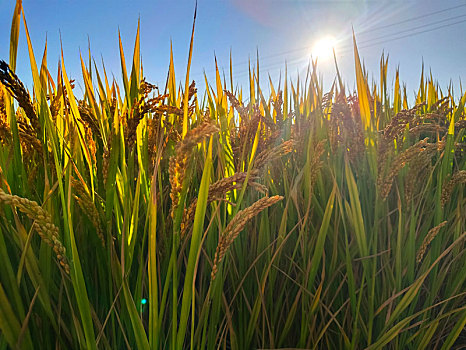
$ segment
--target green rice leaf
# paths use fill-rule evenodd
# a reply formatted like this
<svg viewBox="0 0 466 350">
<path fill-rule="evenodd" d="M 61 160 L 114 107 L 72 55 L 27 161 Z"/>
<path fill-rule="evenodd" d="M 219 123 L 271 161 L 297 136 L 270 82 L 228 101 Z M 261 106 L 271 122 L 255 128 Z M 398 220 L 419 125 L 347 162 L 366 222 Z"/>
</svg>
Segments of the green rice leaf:
<svg viewBox="0 0 466 350">
<path fill-rule="evenodd" d="M 210 182 L 212 163 L 212 156 L 213 138 L 210 137 L 207 155 L 205 162 L 198 195 L 198 199 L 196 208 L 190 247 L 184 283 L 180 318 L 176 346 L 177 349 L 182 349 L 186 335 L 189 314 L 189 309 L 192 303 L 192 298 L 195 298 L 195 294 L 193 280 L 195 274 L 196 262 L 204 229 L 204 223 L 207 206 L 208 191 Z M 190 322 L 194 322 L 193 318 Z"/>
</svg>

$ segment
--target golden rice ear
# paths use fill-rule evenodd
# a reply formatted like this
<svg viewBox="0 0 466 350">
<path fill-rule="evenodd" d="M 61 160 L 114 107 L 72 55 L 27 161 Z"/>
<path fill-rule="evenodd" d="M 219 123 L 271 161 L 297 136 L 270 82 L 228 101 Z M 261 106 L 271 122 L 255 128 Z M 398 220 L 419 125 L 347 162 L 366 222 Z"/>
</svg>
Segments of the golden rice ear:
<svg viewBox="0 0 466 350">
<path fill-rule="evenodd" d="M 60 264 L 68 275 L 71 270 L 65 254 L 66 250 L 60 239 L 58 229 L 52 222 L 50 215 L 35 202 L 18 196 L 5 193 L 1 188 L 0 190 L 0 203 L 18 208 L 21 212 L 25 213 L 30 219 L 34 220 L 34 227 L 43 241 L 53 248 L 54 251 Z"/>
<path fill-rule="evenodd" d="M 428 152 L 430 154 L 433 150 L 437 150 L 439 146 L 436 144 L 430 144 L 427 142 L 429 138 L 425 138 L 407 149 L 403 152 L 398 155 L 391 164 L 389 172 L 386 176 L 381 172 L 379 173 L 377 181 L 377 185 L 382 199 L 386 199 L 391 189 L 394 178 L 398 175 L 399 171 L 407 164 L 415 159 L 424 152 Z M 382 170 L 385 165 L 381 166 Z"/>
<path fill-rule="evenodd" d="M 12 139 L 11 129 L 10 128 L 7 117 L 5 103 L 4 98 L 5 98 L 3 90 L 4 88 L 1 82 L 0 85 L 0 142 L 3 144 L 10 144 Z"/>
<path fill-rule="evenodd" d="M 418 112 L 427 104 L 421 103 L 416 105 L 412 108 L 407 110 L 403 110 L 396 114 L 390 121 L 387 125 L 382 132 L 384 141 L 385 142 L 389 143 L 400 137 L 403 133 L 407 125 L 408 125 L 414 120 L 418 117 Z"/>
<path fill-rule="evenodd" d="M 243 106 L 243 104 L 239 102 L 239 101 L 233 93 L 227 90 L 224 90 L 225 93 L 229 100 L 231 105 L 238 113 L 242 118 L 248 114 L 248 108 Z"/>
<path fill-rule="evenodd" d="M 104 186 L 107 182 L 107 180 L 108 174 L 110 161 L 111 145 L 111 134 L 110 137 L 109 141 L 104 149 L 103 155 L 102 166 L 102 174 Z"/>
<path fill-rule="evenodd" d="M 429 245 L 433 240 L 436 236 L 442 227 L 444 227 L 447 223 L 447 221 L 443 221 L 443 222 L 436 226 L 430 230 L 429 231 L 425 237 L 421 246 L 418 251 L 417 255 L 416 256 L 416 262 L 419 264 L 422 260 L 425 253 Z"/>
<path fill-rule="evenodd" d="M 196 96 L 197 90 L 195 81 L 193 80 L 189 86 L 188 95 L 188 100 L 187 98 L 188 104 L 188 119 L 191 119 L 192 116 L 195 108 L 196 98 L 192 99 Z M 184 101 L 183 99 L 180 106 L 180 110 L 184 110 Z M 193 100 L 192 102 L 190 101 Z"/>
<path fill-rule="evenodd" d="M 80 115 L 81 121 L 82 119 L 84 126 L 85 124 L 86 129 L 91 129 L 93 134 L 94 134 L 100 139 L 102 139 L 102 137 L 98 122 L 95 117 L 90 107 L 86 105 L 84 101 L 78 101 L 78 108 Z M 51 107 L 52 116 L 54 114 L 52 111 L 53 108 Z M 51 105 L 55 104 L 52 100 Z"/>
<path fill-rule="evenodd" d="M 260 154 L 258 154 L 254 162 L 254 168 L 259 169 L 269 162 L 272 162 L 285 155 L 291 152 L 295 147 L 295 140 L 288 140 L 283 142 L 279 145 L 272 148 L 263 150 Z"/>
<path fill-rule="evenodd" d="M 466 170 L 461 170 L 454 173 L 450 180 L 447 179 L 444 184 L 442 188 L 441 200 L 442 208 L 449 201 L 452 193 L 456 185 L 466 183 Z"/>
<path fill-rule="evenodd" d="M 26 115 L 30 122 L 37 135 L 40 135 L 41 126 L 33 105 L 29 94 L 21 81 L 17 76 L 10 68 L 8 64 L 4 61 L 0 59 L 0 81 L 5 87 L 8 91 L 18 102 L 20 107 L 25 111 Z"/>
<path fill-rule="evenodd" d="M 268 207 L 282 200 L 282 196 L 274 195 L 276 196 L 262 198 L 243 210 L 240 210 L 230 222 L 222 233 L 219 240 L 215 253 L 211 275 L 211 279 L 214 280 L 218 271 L 218 266 L 222 261 L 228 249 L 239 234 L 250 220 Z"/>
<path fill-rule="evenodd" d="M 209 189 L 207 203 L 209 204 L 215 200 L 223 198 L 229 191 L 241 189 L 242 186 L 247 177 L 247 172 L 240 172 L 226 178 L 221 179 L 209 186 Z M 194 220 L 194 216 L 197 203 L 197 197 L 191 203 L 188 208 L 184 210 L 181 226 L 181 238 L 186 237 L 191 225 Z M 266 193 L 267 189 L 265 186 L 252 182 L 252 181 L 257 178 L 255 170 L 249 178 L 249 184 L 253 186 L 257 190 Z"/>
<path fill-rule="evenodd" d="M 409 164 L 409 168 L 408 173 L 405 180 L 405 198 L 407 203 L 410 203 L 415 193 L 415 190 L 418 188 L 417 183 L 419 183 L 421 179 L 425 178 L 428 174 L 429 169 L 432 167 L 432 159 L 438 151 L 438 149 L 435 144 L 430 144 L 430 145 L 420 152 L 419 152 L 418 156 L 411 160 Z"/>
<path fill-rule="evenodd" d="M 169 179 L 171 187 L 170 197 L 172 201 L 171 212 L 171 216 L 173 219 L 177 206 L 178 208 L 179 197 L 181 193 L 183 183 L 186 173 L 187 161 L 192 152 L 193 148 L 204 139 L 219 131 L 219 129 L 211 120 L 206 119 L 197 127 L 188 132 L 186 136 L 182 141 L 178 143 L 175 149 L 175 156 L 171 157 L 169 163 Z"/>
<path fill-rule="evenodd" d="M 205 119 L 200 125 L 188 132 L 185 138 L 178 144 L 176 148 L 176 152 L 178 157 L 188 157 L 193 148 L 204 139 L 219 131 L 219 128 L 209 119 Z"/>
<path fill-rule="evenodd" d="M 171 187 L 170 197 L 172 202 L 170 212 L 172 219 L 174 218 L 174 215 L 179 203 L 179 198 L 182 190 L 182 186 L 185 176 L 187 159 L 185 155 L 180 156 L 176 156 L 170 157 L 168 170 L 169 174 L 169 180 Z"/>
<path fill-rule="evenodd" d="M 83 213 L 88 216 L 93 225 L 96 230 L 98 237 L 101 242 L 103 247 L 105 247 L 105 240 L 101 224 L 100 216 L 98 211 L 91 197 L 86 190 L 81 182 L 81 181 L 73 177 L 71 179 L 71 183 L 76 194 L 74 196 L 75 200 L 81 208 Z"/>
</svg>

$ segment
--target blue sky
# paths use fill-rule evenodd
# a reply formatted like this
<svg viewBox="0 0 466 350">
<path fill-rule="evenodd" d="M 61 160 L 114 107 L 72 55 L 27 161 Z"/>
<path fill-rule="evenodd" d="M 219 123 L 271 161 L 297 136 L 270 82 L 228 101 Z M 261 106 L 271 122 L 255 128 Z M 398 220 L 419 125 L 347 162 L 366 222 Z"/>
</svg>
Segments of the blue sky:
<svg viewBox="0 0 466 350">
<path fill-rule="evenodd" d="M 276 84 L 287 62 L 289 75 L 295 79 L 297 72 L 303 73 L 310 58 L 310 51 L 315 41 L 326 35 L 331 35 L 338 41 L 335 48 L 341 73 L 350 90 L 354 85 L 354 67 L 351 32 L 354 28 L 362 59 L 371 75 L 378 79 L 380 55 L 383 51 L 389 54 L 389 77 L 393 80 L 396 67 L 400 67 L 401 80 L 405 82 L 410 93 L 418 88 L 422 61 L 428 73 L 430 69 L 444 90 L 450 81 L 457 86 L 466 73 L 464 35 L 466 31 L 466 3 L 462 1 L 389 1 L 235 0 L 198 0 L 198 7 L 191 76 L 202 90 L 204 86 L 203 71 L 207 74 L 210 82 L 214 83 L 215 55 L 221 69 L 228 75 L 230 49 L 232 53 L 235 83 L 246 89 L 248 59 L 255 63 L 257 49 L 259 53 L 262 81 L 269 74 Z M 141 49 L 144 73 L 148 81 L 163 87 L 169 62 L 170 41 L 173 47 L 177 81 L 184 80 L 195 1 L 179 0 L 170 1 L 86 0 L 24 0 L 23 5 L 37 60 L 40 61 L 46 38 L 48 43 L 48 62 L 51 73 L 55 78 L 60 52 L 60 32 L 68 75 L 77 79 L 78 90 L 82 87 L 79 51 L 87 58 L 88 37 L 91 45 L 91 52 L 100 69 L 102 56 L 109 76 L 113 74 L 118 82 L 121 74 L 118 45 L 118 29 L 120 30 L 127 61 L 131 58 L 139 17 L 141 22 Z M 15 0 L 0 0 L 0 58 L 8 61 L 11 18 L 15 4 Z M 23 24 L 21 25 L 17 72 L 21 79 L 31 88 L 31 74 L 28 68 L 29 62 Z M 326 86 L 330 85 L 336 75 L 333 61 L 322 61 L 318 63 Z"/>
</svg>

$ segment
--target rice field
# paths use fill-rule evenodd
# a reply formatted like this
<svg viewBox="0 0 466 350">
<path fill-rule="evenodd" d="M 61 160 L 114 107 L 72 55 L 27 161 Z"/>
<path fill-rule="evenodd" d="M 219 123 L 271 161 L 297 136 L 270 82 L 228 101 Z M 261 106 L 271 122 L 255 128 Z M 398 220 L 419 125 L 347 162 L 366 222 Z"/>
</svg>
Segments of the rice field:
<svg viewBox="0 0 466 350">
<path fill-rule="evenodd" d="M 226 82 L 217 70 L 215 81 L 190 81 L 189 72 L 193 43 L 192 39 L 186 75 L 180 84 L 171 58 L 166 86 L 154 86 L 144 78 L 137 33 L 133 56 L 127 63 L 120 38 L 122 85 L 108 79 L 105 69 L 99 69 L 90 57 L 81 57 L 84 97 L 78 99 L 62 56 L 58 72 L 48 71 L 46 49 L 42 58 L 35 55 L 19 0 L 12 20 L 9 62 L 0 60 L 0 349 L 362 349 L 461 349 L 466 345 L 466 190 L 466 93 L 454 97 L 452 88 L 442 91 L 431 78 L 422 74 L 415 104 L 411 103 L 397 73 L 392 87 L 387 76 L 388 58 L 380 58 L 380 82 L 369 81 L 353 42 L 357 91 L 347 91 L 339 72 L 330 91 L 323 91 L 315 63 L 297 82 L 285 78 L 264 88 L 258 83 L 259 64 L 249 69 L 249 86 L 234 89 L 233 78 Z M 15 73 L 17 54 L 29 55 L 34 89 L 29 92 Z M 28 43 L 29 53 L 17 52 L 20 29 Z M 199 95 L 196 88 L 205 85 L 205 94 Z"/>
</svg>

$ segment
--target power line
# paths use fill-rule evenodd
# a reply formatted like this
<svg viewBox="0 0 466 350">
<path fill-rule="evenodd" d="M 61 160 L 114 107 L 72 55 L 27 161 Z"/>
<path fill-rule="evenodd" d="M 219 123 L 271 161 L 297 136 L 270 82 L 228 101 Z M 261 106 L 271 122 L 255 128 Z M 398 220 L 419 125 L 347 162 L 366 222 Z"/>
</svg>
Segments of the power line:
<svg viewBox="0 0 466 350">
<path fill-rule="evenodd" d="M 466 7 L 466 4 L 459 5 L 431 12 L 422 15 L 411 17 L 410 18 L 393 23 L 381 26 L 366 29 L 358 32 L 358 35 L 363 35 L 363 34 L 393 26 L 397 26 L 404 23 L 415 21 L 419 19 L 430 17 L 437 14 L 446 12 L 463 7 Z M 302 47 L 285 51 L 275 53 L 261 57 L 262 60 L 265 60 L 273 58 L 287 55 L 297 53 L 304 51 L 309 50 L 309 45 Z M 418 29 L 443 22 L 458 18 L 466 15 L 465 13 L 463 15 L 451 17 L 435 22 L 429 23 L 400 32 L 384 35 L 383 38 L 404 33 L 413 30 Z M 244 61 L 234 64 L 235 67 L 243 66 L 250 63 L 248 61 Z M 363 43 L 375 40 L 379 40 L 383 37 L 377 37 L 379 38 L 368 39 L 359 43 L 363 44 Z"/>
<path fill-rule="evenodd" d="M 361 49 L 367 48 L 394 41 L 410 37 L 419 35 L 452 26 L 466 22 L 466 19 L 438 26 L 420 31 L 415 32 L 411 32 L 412 30 L 429 27 L 429 26 L 445 22 L 446 20 L 439 21 L 432 23 L 420 26 L 415 27 L 411 29 L 402 31 L 360 42 L 358 48 Z M 282 66 L 283 62 L 277 63 L 272 63 L 268 65 L 261 66 L 261 70 L 268 70 L 276 68 Z M 308 58 L 299 58 L 288 61 L 288 63 L 293 62 L 288 67 L 292 67 L 296 66 L 301 62 L 308 60 Z M 339 52 L 340 54 L 345 53 L 352 51 L 352 45 L 347 45 L 340 49 Z M 248 73 L 249 69 L 234 73 L 236 77 L 241 77 Z M 448 19 L 449 20 L 466 17 L 466 13 L 465 15 L 455 16 Z M 402 33 L 410 32 L 411 33 L 394 37 L 391 36 L 402 34 Z M 388 37 L 393 37 L 388 39 L 384 40 L 380 40 Z M 363 44 L 367 43 L 367 45 Z"/>
<path fill-rule="evenodd" d="M 369 44 L 360 46 L 358 46 L 358 49 L 362 49 L 367 48 L 394 41 L 402 39 L 409 37 L 418 35 L 455 25 L 466 22 L 466 18 L 465 20 L 463 20 L 429 29 L 405 35 L 400 36 L 393 38 Z M 287 64 L 288 68 L 292 67 L 296 67 L 303 62 L 308 61 L 308 58 L 297 58 L 289 61 Z M 275 63 L 261 68 L 261 70 L 268 70 L 280 67 L 282 63 Z M 354 49 L 347 45 L 344 49 L 339 51 L 341 53 L 346 53 L 350 52 Z M 249 71 L 242 71 L 234 75 L 237 77 L 241 77 L 245 75 Z"/>
<path fill-rule="evenodd" d="M 461 15 L 455 16 L 441 20 L 435 22 L 431 22 L 427 24 L 420 25 L 409 29 L 404 30 L 394 33 L 384 35 L 377 38 L 369 39 L 359 42 L 362 44 L 376 40 L 382 39 L 384 38 L 388 38 L 395 35 L 406 33 L 408 33 L 414 30 L 425 28 L 434 25 L 446 22 L 448 22 L 455 19 L 462 18 L 466 17 L 466 13 Z M 451 24 L 454 24 L 462 22 L 462 21 L 453 23 Z"/>
<path fill-rule="evenodd" d="M 371 31 L 383 29 L 390 27 L 395 26 L 409 22 L 424 18 L 429 17 L 436 14 L 447 12 L 451 10 L 466 6 L 466 4 L 462 4 L 460 5 L 459 5 L 441 10 L 435 11 L 430 13 L 409 18 L 398 22 L 385 25 L 370 29 Z"/>
<path fill-rule="evenodd" d="M 435 27 L 435 28 L 428 29 L 413 33 L 393 38 L 378 42 L 369 45 L 363 46 L 361 46 L 361 48 L 365 48 L 377 45 L 384 43 L 402 39 L 405 38 L 422 34 L 444 28 L 452 26 L 466 22 L 466 18 L 465 20 L 458 21 L 451 23 Z M 466 16 L 461 16 L 464 17 Z"/>
</svg>

